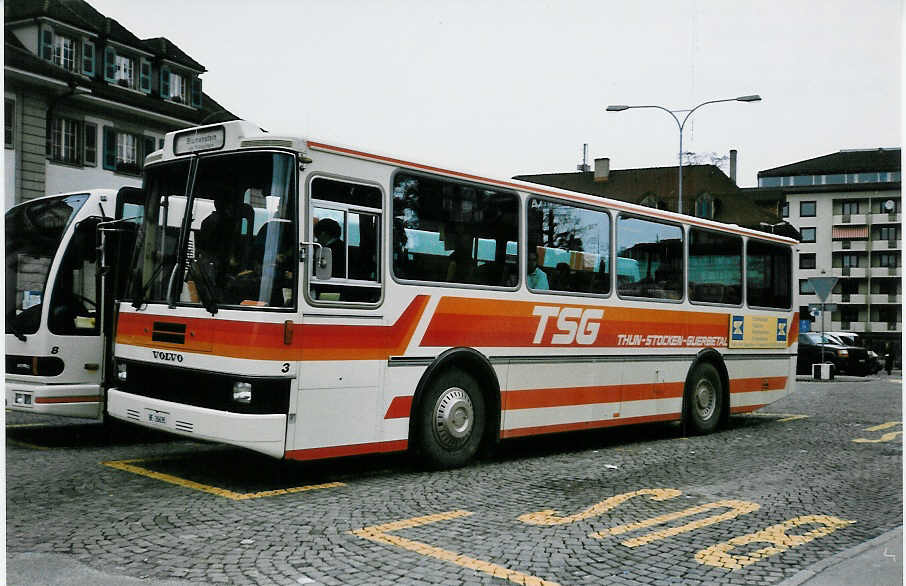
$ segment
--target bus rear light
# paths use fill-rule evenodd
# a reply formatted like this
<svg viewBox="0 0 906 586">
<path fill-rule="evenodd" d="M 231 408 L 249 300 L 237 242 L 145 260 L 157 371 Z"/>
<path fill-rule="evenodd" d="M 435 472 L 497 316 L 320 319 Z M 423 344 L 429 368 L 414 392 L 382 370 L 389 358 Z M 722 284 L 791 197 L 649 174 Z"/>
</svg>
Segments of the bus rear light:
<svg viewBox="0 0 906 586">
<path fill-rule="evenodd" d="M 232 397 L 234 402 L 245 404 L 250 404 L 252 397 L 252 387 L 251 383 L 237 381 L 233 383 L 233 390 Z"/>
</svg>

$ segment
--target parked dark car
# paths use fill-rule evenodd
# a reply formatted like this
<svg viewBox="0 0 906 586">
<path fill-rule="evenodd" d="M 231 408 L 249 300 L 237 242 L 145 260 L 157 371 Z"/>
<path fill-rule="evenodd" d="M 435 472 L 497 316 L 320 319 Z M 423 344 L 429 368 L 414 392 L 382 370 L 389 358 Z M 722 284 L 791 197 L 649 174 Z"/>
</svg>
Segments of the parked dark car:
<svg viewBox="0 0 906 586">
<path fill-rule="evenodd" d="M 862 347 L 867 349 L 867 372 L 870 374 L 875 374 L 883 369 L 883 361 L 880 355 L 866 346 L 864 339 L 860 334 L 853 332 L 825 332 L 825 334 L 840 340 L 843 345 Z"/>
<path fill-rule="evenodd" d="M 824 362 L 833 363 L 833 369 L 836 374 L 845 374 L 863 376 L 870 373 L 870 368 L 867 350 L 863 347 L 850 345 L 835 337 L 818 333 L 799 333 L 797 372 L 801 374 L 811 374 L 812 364 Z"/>
</svg>

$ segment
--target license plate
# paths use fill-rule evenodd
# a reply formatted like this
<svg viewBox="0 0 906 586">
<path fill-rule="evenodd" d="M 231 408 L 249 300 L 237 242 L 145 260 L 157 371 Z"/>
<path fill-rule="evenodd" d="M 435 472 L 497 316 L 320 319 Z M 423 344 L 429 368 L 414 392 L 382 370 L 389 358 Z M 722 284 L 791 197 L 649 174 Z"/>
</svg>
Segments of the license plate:
<svg viewBox="0 0 906 586">
<path fill-rule="evenodd" d="M 149 411 L 147 414 L 147 421 L 152 424 L 159 425 L 166 425 L 168 420 L 168 414 L 163 412 Z"/>
</svg>

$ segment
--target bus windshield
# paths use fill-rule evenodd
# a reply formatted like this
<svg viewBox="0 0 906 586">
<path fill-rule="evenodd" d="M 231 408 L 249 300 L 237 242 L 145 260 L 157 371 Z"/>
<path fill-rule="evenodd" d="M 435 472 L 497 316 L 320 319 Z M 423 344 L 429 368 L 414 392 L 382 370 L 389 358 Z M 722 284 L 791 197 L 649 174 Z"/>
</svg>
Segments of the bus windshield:
<svg viewBox="0 0 906 586">
<path fill-rule="evenodd" d="M 88 193 L 57 198 L 37 200 L 17 206 L 7 212 L 5 223 L 6 269 L 6 303 L 5 308 L 6 332 L 18 335 L 33 334 L 38 331 L 48 275 L 53 261 L 68 226 L 89 197 Z"/>
<path fill-rule="evenodd" d="M 191 163 L 185 161 L 148 168 L 146 179 L 147 202 L 133 269 L 130 290 L 134 302 L 166 302 L 170 299 L 182 304 L 201 304 L 213 312 L 218 306 L 267 307 L 292 307 L 295 299 L 298 231 L 295 209 L 294 159 L 291 155 L 266 152 L 245 152 L 236 154 L 199 157 L 192 175 L 194 179 L 187 200 L 185 196 Z"/>
</svg>

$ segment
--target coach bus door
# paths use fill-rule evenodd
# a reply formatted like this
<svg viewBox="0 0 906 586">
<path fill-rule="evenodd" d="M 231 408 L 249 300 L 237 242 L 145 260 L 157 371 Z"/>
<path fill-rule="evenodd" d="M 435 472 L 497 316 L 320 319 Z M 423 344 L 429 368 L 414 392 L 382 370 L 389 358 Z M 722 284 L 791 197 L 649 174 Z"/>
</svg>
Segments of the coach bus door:
<svg viewBox="0 0 906 586">
<path fill-rule="evenodd" d="M 101 334 L 102 381 L 106 382 L 109 374 L 113 372 L 113 349 L 116 315 L 116 300 L 123 298 L 128 278 L 128 271 L 133 255 L 138 228 L 141 224 L 144 214 L 144 191 L 134 187 L 123 187 L 118 191 L 113 221 L 101 223 L 98 227 L 98 248 L 100 252 L 101 267 L 98 272 L 101 303 L 99 307 Z"/>
</svg>

